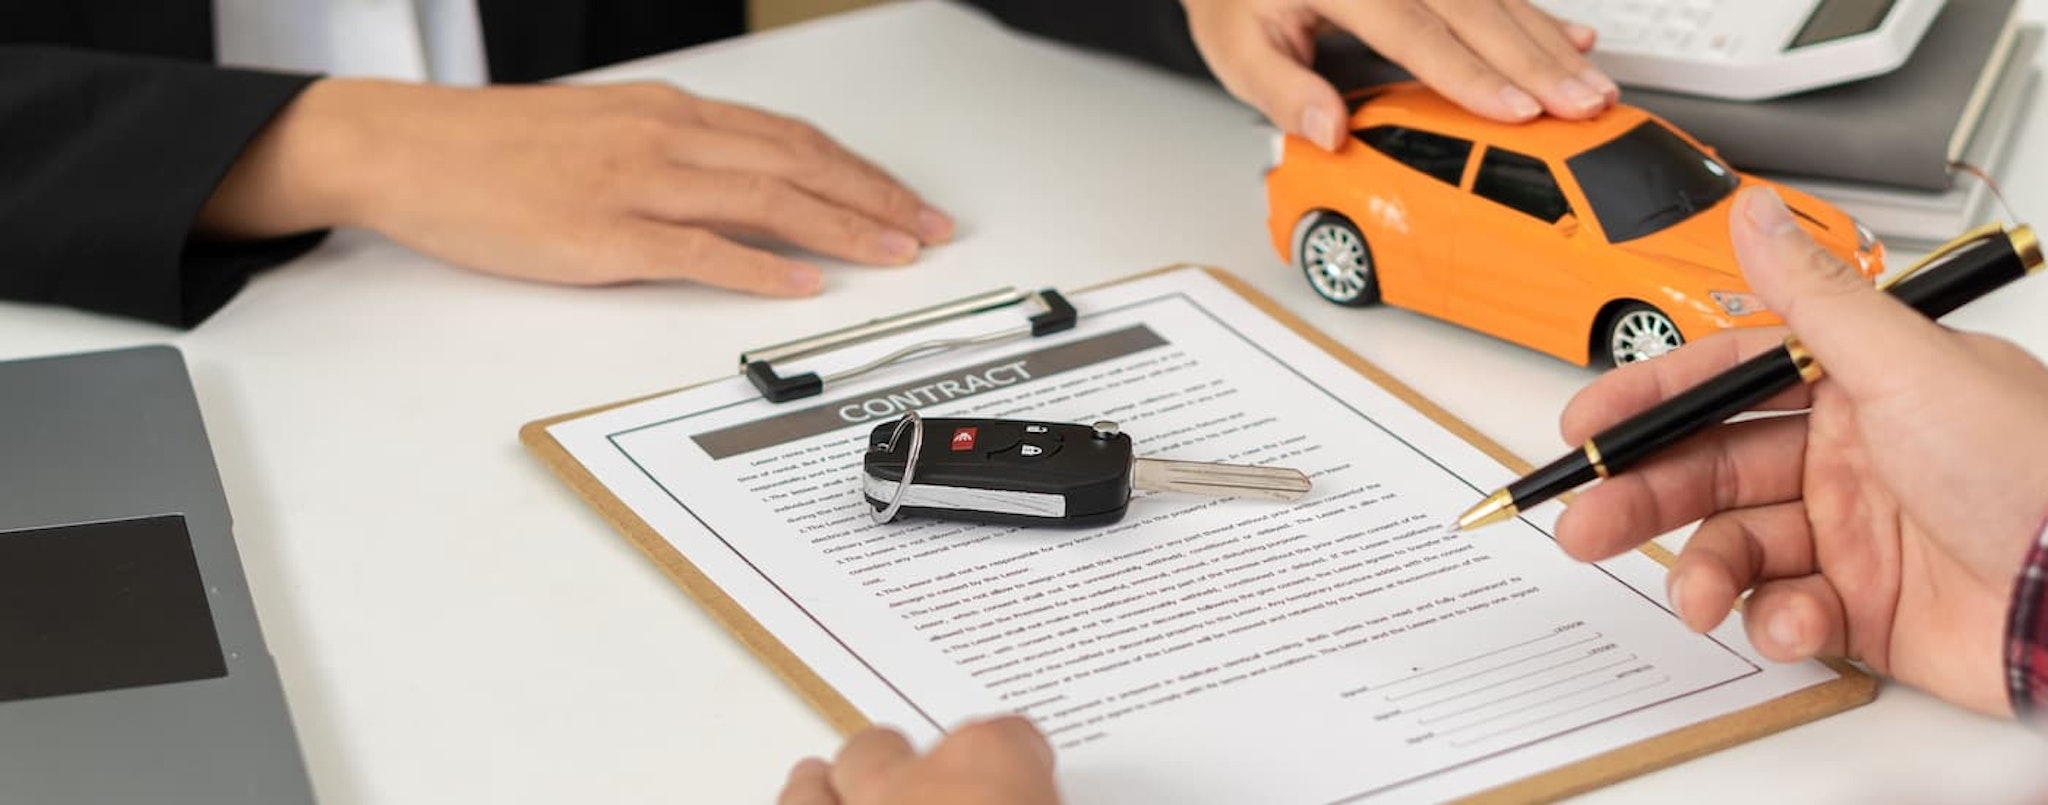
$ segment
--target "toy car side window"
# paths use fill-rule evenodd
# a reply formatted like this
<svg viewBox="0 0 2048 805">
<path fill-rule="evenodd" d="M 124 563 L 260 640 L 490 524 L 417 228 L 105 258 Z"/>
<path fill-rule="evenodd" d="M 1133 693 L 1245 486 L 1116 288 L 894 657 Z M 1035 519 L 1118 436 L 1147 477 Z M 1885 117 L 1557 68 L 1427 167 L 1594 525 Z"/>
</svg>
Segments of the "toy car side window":
<svg viewBox="0 0 2048 805">
<path fill-rule="evenodd" d="M 1572 210 L 1546 164 L 1536 158 L 1491 146 L 1482 158 L 1473 189 L 1474 193 L 1536 218 L 1546 223 L 1554 223 Z"/>
<path fill-rule="evenodd" d="M 1360 130 L 1354 134 L 1360 141 L 1409 167 L 1456 187 L 1461 180 L 1472 149 L 1470 141 L 1397 126 L 1386 125 Z"/>
</svg>

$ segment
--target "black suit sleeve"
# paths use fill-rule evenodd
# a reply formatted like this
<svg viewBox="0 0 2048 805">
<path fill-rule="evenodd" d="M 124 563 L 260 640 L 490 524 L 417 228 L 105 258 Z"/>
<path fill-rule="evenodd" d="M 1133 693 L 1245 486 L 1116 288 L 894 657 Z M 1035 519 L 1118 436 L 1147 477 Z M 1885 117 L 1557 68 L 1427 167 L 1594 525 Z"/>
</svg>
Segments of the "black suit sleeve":
<svg viewBox="0 0 2048 805">
<path fill-rule="evenodd" d="M 186 327 L 194 326 L 227 302 L 254 272 L 295 257 L 317 244 L 323 232 L 265 241 L 211 242 L 193 238 L 193 226 L 205 202 L 252 138 L 313 79 L 309 77 L 227 70 L 195 63 L 37 46 L 0 45 L 0 298 L 64 305 Z"/>
<path fill-rule="evenodd" d="M 966 0 L 967 4 L 981 8 L 1014 29 L 1087 48 L 1118 54 L 1186 75 L 1214 80 L 1189 33 L 1185 11 L 1177 0 Z"/>
<path fill-rule="evenodd" d="M 1212 81 L 1216 80 L 1195 46 L 1180 0 L 1120 0 L 1112 3 L 1099 0 L 964 0 L 966 4 L 981 8 L 1016 30 L 1088 48 L 1117 54 L 1182 74 Z M 1327 31 L 1316 36 L 1313 69 L 1341 92 L 1413 79 L 1405 70 L 1381 57 L 1354 36 L 1340 31 Z"/>
</svg>

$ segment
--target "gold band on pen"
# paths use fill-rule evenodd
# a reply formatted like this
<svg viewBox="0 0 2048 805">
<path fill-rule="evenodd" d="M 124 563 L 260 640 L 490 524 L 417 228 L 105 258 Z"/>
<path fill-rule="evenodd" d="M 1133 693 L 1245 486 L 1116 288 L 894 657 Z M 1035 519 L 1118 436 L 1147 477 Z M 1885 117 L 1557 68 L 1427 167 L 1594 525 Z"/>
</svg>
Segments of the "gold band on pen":
<svg viewBox="0 0 2048 805">
<path fill-rule="evenodd" d="M 2038 272 L 2044 263 L 2040 243 L 2032 229 L 2024 224 L 2013 228 L 2007 235 L 2027 274 Z"/>
<path fill-rule="evenodd" d="M 1796 336 L 1788 336 L 1785 341 L 1785 350 L 1797 369 L 1802 382 L 1809 384 L 1815 383 L 1824 376 L 1824 371 L 1816 359 Z"/>
<path fill-rule="evenodd" d="M 1605 464 L 1597 445 L 1593 440 L 1589 439 L 1582 448 L 1584 454 L 1592 466 L 1598 477 L 1604 480 L 1610 477 L 1609 471 Z"/>
</svg>

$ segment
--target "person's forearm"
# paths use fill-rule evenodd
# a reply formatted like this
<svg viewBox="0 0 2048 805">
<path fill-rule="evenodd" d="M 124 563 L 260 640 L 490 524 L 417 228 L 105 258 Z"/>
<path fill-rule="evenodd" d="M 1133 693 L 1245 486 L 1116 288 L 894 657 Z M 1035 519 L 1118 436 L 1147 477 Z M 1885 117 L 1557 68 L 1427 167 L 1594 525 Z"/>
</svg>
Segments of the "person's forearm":
<svg viewBox="0 0 2048 805">
<path fill-rule="evenodd" d="M 2008 690 L 2014 714 L 2023 720 L 2038 720 L 2042 709 L 2048 706 L 2048 527 L 2030 549 L 2015 585 L 2008 623 L 2006 661 Z"/>
<path fill-rule="evenodd" d="M 217 238 L 261 238 L 363 223 L 365 196 L 379 179 L 376 164 L 382 154 L 372 132 L 392 110 L 376 107 L 394 96 L 434 92 L 433 88 L 380 81 L 324 78 L 308 87 L 249 144 L 208 200 L 196 225 L 199 235 Z"/>
<path fill-rule="evenodd" d="M 363 228 L 458 266 L 525 279 L 584 285 L 646 280 L 692 280 L 782 297 L 815 293 L 823 287 L 822 270 L 795 257 L 737 242 L 728 236 L 742 231 L 836 259 L 871 265 L 902 265 L 952 235 L 952 221 L 905 186 L 808 124 L 758 109 L 692 95 L 666 83 L 466 88 L 356 79 L 319 80 L 278 113 L 214 179 L 193 240 L 206 246 L 336 227 Z"/>
</svg>

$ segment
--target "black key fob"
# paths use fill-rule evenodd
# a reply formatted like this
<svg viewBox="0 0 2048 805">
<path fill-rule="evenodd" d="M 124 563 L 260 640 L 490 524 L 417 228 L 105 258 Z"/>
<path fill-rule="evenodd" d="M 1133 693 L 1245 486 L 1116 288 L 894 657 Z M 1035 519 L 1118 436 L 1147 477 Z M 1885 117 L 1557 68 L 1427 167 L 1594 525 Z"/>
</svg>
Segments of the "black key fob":
<svg viewBox="0 0 2048 805">
<path fill-rule="evenodd" d="M 891 512 L 892 516 L 913 515 L 1009 524 L 1092 526 L 1116 521 L 1126 512 L 1132 488 L 1133 445 L 1129 436 L 1112 427 L 996 419 L 908 419 L 874 427 L 863 462 L 863 494 L 877 512 Z M 922 428 L 921 438 L 913 439 L 915 428 Z M 912 442 L 920 443 L 913 457 Z"/>
</svg>

